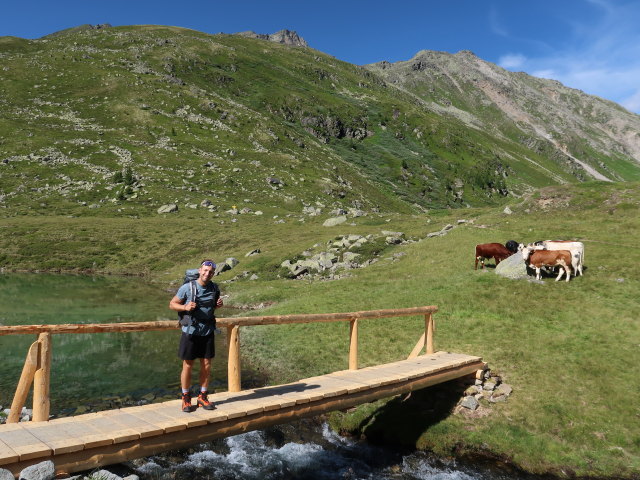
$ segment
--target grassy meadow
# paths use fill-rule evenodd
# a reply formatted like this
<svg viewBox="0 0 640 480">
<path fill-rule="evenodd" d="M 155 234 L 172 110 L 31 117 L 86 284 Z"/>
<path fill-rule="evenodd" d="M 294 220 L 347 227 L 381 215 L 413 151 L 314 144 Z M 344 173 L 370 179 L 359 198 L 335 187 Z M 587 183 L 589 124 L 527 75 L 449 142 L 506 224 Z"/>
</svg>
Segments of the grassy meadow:
<svg viewBox="0 0 640 480">
<path fill-rule="evenodd" d="M 636 476 L 640 468 L 640 412 L 632 397 L 640 388 L 635 366 L 640 361 L 639 286 L 637 236 L 639 225 L 637 190 L 577 187 L 568 203 L 575 208 L 541 211 L 518 205 L 512 214 L 476 212 L 474 225 L 461 225 L 446 235 L 399 248 L 407 254 L 394 261 L 383 261 L 338 282 L 311 283 L 293 281 L 288 298 L 271 308 L 268 313 L 331 312 L 437 304 L 435 349 L 480 355 L 515 391 L 506 403 L 488 406 L 490 414 L 481 418 L 446 416 L 437 421 L 400 403 L 365 407 L 333 417 L 333 426 L 378 440 L 399 442 L 410 440 L 418 447 L 432 449 L 442 454 L 488 451 L 512 461 L 531 472 L 600 476 Z M 286 380 L 347 368 L 348 325 L 329 324 L 255 328 L 244 334 L 254 361 L 277 374 L 276 378 Z M 511 239 L 528 242 L 548 238 L 579 239 L 585 243 L 585 274 L 566 283 L 546 278 L 542 284 L 504 279 L 491 270 L 473 271 L 473 246 L 478 243 Z M 361 365 L 367 365 L 404 358 L 410 352 L 423 327 L 422 318 L 402 318 L 367 321 L 360 328 Z M 406 435 L 420 418 L 428 427 L 418 435 Z M 448 219 L 467 218 L 458 210 Z M 238 294 L 251 295 L 251 290 L 238 288 Z"/>
<path fill-rule="evenodd" d="M 143 274 L 148 281 L 164 287 L 179 280 L 184 269 L 209 256 L 219 261 L 232 255 L 242 263 L 218 277 L 229 305 L 252 305 L 267 303 L 269 307 L 248 314 L 321 313 L 437 305 L 435 349 L 480 355 L 514 390 L 506 403 L 482 405 L 483 416 L 449 415 L 457 398 L 444 398 L 447 408 L 421 409 L 435 388 L 416 393 L 406 403 L 394 398 L 331 415 L 333 427 L 377 441 L 411 444 L 444 455 L 490 453 L 535 473 L 551 472 L 563 476 L 617 476 L 635 479 L 640 471 L 640 411 L 635 397 L 640 390 L 636 367 L 640 362 L 639 245 L 639 185 L 593 183 L 545 189 L 525 200 L 510 205 L 510 216 L 499 209 L 434 210 L 423 215 L 371 214 L 330 229 L 321 225 L 325 217 L 287 218 L 279 225 L 273 217 L 240 216 L 232 223 L 229 216 L 204 216 L 197 211 L 161 218 L 135 219 L 113 218 L 17 217 L 2 219 L 0 234 L 1 263 L 10 270 L 92 270 L 103 273 Z M 335 324 L 247 327 L 240 332 L 244 359 L 267 374 L 272 385 L 347 368 L 348 324 Z M 546 277 L 543 284 L 502 278 L 489 269 L 473 271 L 475 243 L 516 241 L 527 242 L 548 238 L 581 240 L 585 245 L 585 274 L 566 283 Z M 401 231 L 416 242 L 387 248 L 376 264 L 350 271 L 348 277 L 333 281 L 289 280 L 276 277 L 281 262 L 343 234 L 379 234 L 383 230 Z M 422 317 L 362 321 L 360 328 L 360 366 L 406 358 L 424 329 Z M 448 224 L 456 226 L 443 237 L 425 238 Z M 245 270 L 258 275 L 259 280 L 231 279 Z M 261 255 L 244 257 L 253 248 L 261 248 Z"/>
</svg>

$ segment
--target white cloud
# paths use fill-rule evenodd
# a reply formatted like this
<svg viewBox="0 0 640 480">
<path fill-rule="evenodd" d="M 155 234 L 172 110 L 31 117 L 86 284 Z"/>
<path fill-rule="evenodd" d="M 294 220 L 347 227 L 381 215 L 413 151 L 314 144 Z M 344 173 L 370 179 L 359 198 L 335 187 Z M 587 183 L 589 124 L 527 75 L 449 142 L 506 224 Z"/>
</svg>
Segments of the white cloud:
<svg viewBox="0 0 640 480">
<path fill-rule="evenodd" d="M 508 54 L 501 56 L 499 60 L 498 65 L 506 69 L 517 69 L 523 66 L 527 60 L 525 56 L 521 54 Z"/>
<path fill-rule="evenodd" d="M 506 54 L 500 58 L 499 63 L 502 67 L 512 70 L 523 70 L 537 77 L 557 79 L 568 87 L 579 89 L 587 93 L 615 101 L 633 112 L 640 113 L 640 31 L 637 27 L 637 22 L 640 17 L 640 2 L 613 2 L 606 0 L 588 0 L 587 4 L 593 11 L 592 20 L 578 24 L 573 19 L 571 24 L 573 35 L 562 47 L 556 47 L 539 56 Z"/>
</svg>

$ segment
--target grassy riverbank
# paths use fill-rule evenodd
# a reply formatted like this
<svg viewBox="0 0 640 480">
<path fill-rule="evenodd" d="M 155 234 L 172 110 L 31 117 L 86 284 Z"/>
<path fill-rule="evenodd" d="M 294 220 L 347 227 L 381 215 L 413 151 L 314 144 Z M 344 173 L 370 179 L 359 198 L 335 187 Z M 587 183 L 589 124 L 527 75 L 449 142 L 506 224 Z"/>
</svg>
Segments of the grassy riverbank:
<svg viewBox="0 0 640 480">
<path fill-rule="evenodd" d="M 440 211 L 420 216 L 364 216 L 338 227 L 326 228 L 318 218 L 285 218 L 283 225 L 263 217 L 202 217 L 196 213 L 163 219 L 18 217 L 2 220 L 0 239 L 3 266 L 12 269 L 89 269 L 105 273 L 144 273 L 149 280 L 163 285 L 179 279 L 182 271 L 207 255 L 219 260 L 233 255 L 242 263 L 219 278 L 231 304 L 275 303 L 257 314 L 318 313 L 438 304 L 436 349 L 480 355 L 515 390 L 507 402 L 482 406 L 486 416 L 447 415 L 441 408 L 428 408 L 425 394 L 415 394 L 405 404 L 396 399 L 365 406 L 331 417 L 336 427 L 378 441 L 404 442 L 445 455 L 484 451 L 500 456 L 532 472 L 552 472 L 565 475 L 637 477 L 640 467 L 639 409 L 633 395 L 640 390 L 635 367 L 640 361 L 639 244 L 638 185 L 588 185 L 549 190 L 521 205 L 511 205 L 511 216 L 497 210 Z M 348 325 L 339 323 L 245 328 L 242 332 L 243 353 L 275 383 L 347 368 Z M 566 283 L 546 279 L 544 285 L 504 279 L 488 271 L 473 271 L 473 248 L 476 243 L 537 240 L 545 238 L 575 238 L 585 242 L 585 275 Z M 280 263 L 342 234 L 379 234 L 383 230 L 397 230 L 421 241 L 385 249 L 377 263 L 350 272 L 349 277 L 331 281 L 286 280 L 277 277 Z M 406 357 L 422 332 L 423 322 L 419 317 L 364 321 L 360 330 L 360 363 L 364 366 Z M 224 283 L 243 271 L 255 273 L 261 278 Z M 445 237 L 425 238 L 449 223 L 456 225 Z M 252 248 L 261 248 L 261 255 L 244 257 Z M 457 225 L 458 219 L 474 221 Z"/>
<path fill-rule="evenodd" d="M 399 249 L 406 254 L 395 261 L 385 260 L 338 282 L 313 283 L 289 282 L 286 296 L 268 313 L 331 312 L 438 304 L 436 348 L 479 355 L 515 389 L 507 403 L 482 406 L 488 415 L 477 419 L 457 415 L 443 416 L 437 407 L 431 412 L 419 398 L 403 403 L 396 400 L 366 406 L 332 417 L 333 424 L 342 430 L 362 434 L 375 441 L 408 442 L 441 454 L 490 452 L 535 473 L 552 472 L 560 475 L 603 476 L 637 476 L 640 469 L 639 411 L 631 392 L 640 391 L 640 383 L 634 367 L 640 361 L 639 292 L 640 282 L 637 232 L 640 226 L 637 191 L 609 190 L 607 196 L 586 188 L 578 189 L 570 202 L 575 208 L 525 212 L 526 205 L 514 209 L 512 216 L 497 212 L 478 215 L 474 225 L 462 225 L 443 237 L 428 239 Z M 288 380 L 347 367 L 348 325 L 322 324 L 248 329 L 244 336 L 254 361 L 273 373 L 274 381 Z M 544 238 L 576 238 L 585 242 L 586 274 L 567 283 L 546 279 L 544 285 L 504 279 L 490 272 L 473 271 L 473 245 L 483 242 L 509 240 L 532 241 Z M 421 333 L 422 319 L 397 319 L 364 322 L 360 331 L 361 364 L 365 365 L 404 358 Z M 233 288 L 245 298 L 255 295 L 248 285 L 243 288 Z M 279 283 L 269 286 L 278 296 L 283 294 Z"/>
</svg>

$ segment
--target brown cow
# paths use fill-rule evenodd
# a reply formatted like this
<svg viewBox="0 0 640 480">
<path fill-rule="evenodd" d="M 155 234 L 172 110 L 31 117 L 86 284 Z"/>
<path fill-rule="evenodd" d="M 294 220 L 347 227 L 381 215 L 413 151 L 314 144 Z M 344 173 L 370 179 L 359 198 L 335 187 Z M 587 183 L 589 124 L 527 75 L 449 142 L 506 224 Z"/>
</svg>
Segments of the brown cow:
<svg viewBox="0 0 640 480">
<path fill-rule="evenodd" d="M 526 265 L 536 269 L 536 279 L 541 280 L 541 268 L 544 266 L 554 267 L 559 265 L 560 271 L 556 281 L 559 280 L 566 271 L 566 281 L 568 282 L 571 274 L 572 256 L 571 252 L 566 250 L 536 250 L 530 247 L 526 247 L 521 251 Z"/>
<path fill-rule="evenodd" d="M 478 244 L 475 248 L 475 263 L 474 270 L 477 270 L 478 259 L 481 261 L 481 266 L 484 270 L 484 260 L 487 259 L 493 258 L 497 266 L 502 260 L 503 260 L 514 254 L 500 243 L 489 243 L 487 244 Z"/>
</svg>

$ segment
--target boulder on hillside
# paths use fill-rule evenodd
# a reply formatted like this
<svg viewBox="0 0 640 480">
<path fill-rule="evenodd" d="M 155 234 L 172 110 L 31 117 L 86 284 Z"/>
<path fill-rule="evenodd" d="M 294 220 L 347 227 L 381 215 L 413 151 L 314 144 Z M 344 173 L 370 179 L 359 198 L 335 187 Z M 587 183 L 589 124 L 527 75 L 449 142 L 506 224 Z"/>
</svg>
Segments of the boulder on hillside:
<svg viewBox="0 0 640 480">
<path fill-rule="evenodd" d="M 362 210 L 353 208 L 351 210 L 350 208 L 348 214 L 355 218 L 363 216 L 366 216 L 366 212 Z"/>
<path fill-rule="evenodd" d="M 330 218 L 326 220 L 323 224 L 323 226 L 328 227 L 336 226 L 346 222 L 347 221 L 347 217 L 343 215 L 342 216 Z"/>
<path fill-rule="evenodd" d="M 495 269 L 495 273 L 504 277 L 514 279 L 523 279 L 528 278 L 527 269 L 521 254 L 519 252 L 512 255 L 498 264 Z"/>
<path fill-rule="evenodd" d="M 159 208 L 158 207 L 157 213 L 160 214 L 173 213 L 178 211 L 178 207 L 176 204 L 172 203 L 170 204 L 164 205 Z"/>
<path fill-rule="evenodd" d="M 344 252 L 343 255 L 343 262 L 349 263 L 353 263 L 356 262 L 357 257 L 361 256 L 360 254 L 352 252 Z"/>
<path fill-rule="evenodd" d="M 337 256 L 333 253 L 329 252 L 322 252 L 311 257 L 311 260 L 316 261 L 321 269 L 327 269 L 331 267 L 337 260 Z"/>
<path fill-rule="evenodd" d="M 240 263 L 237 259 L 231 257 L 229 258 L 228 258 L 223 262 L 217 264 L 214 275 L 218 275 L 222 273 L 223 272 L 230 270 Z"/>
<path fill-rule="evenodd" d="M 321 214 L 322 210 L 319 208 L 311 206 L 305 206 L 302 211 L 302 213 L 311 216 L 316 216 Z"/>
</svg>

